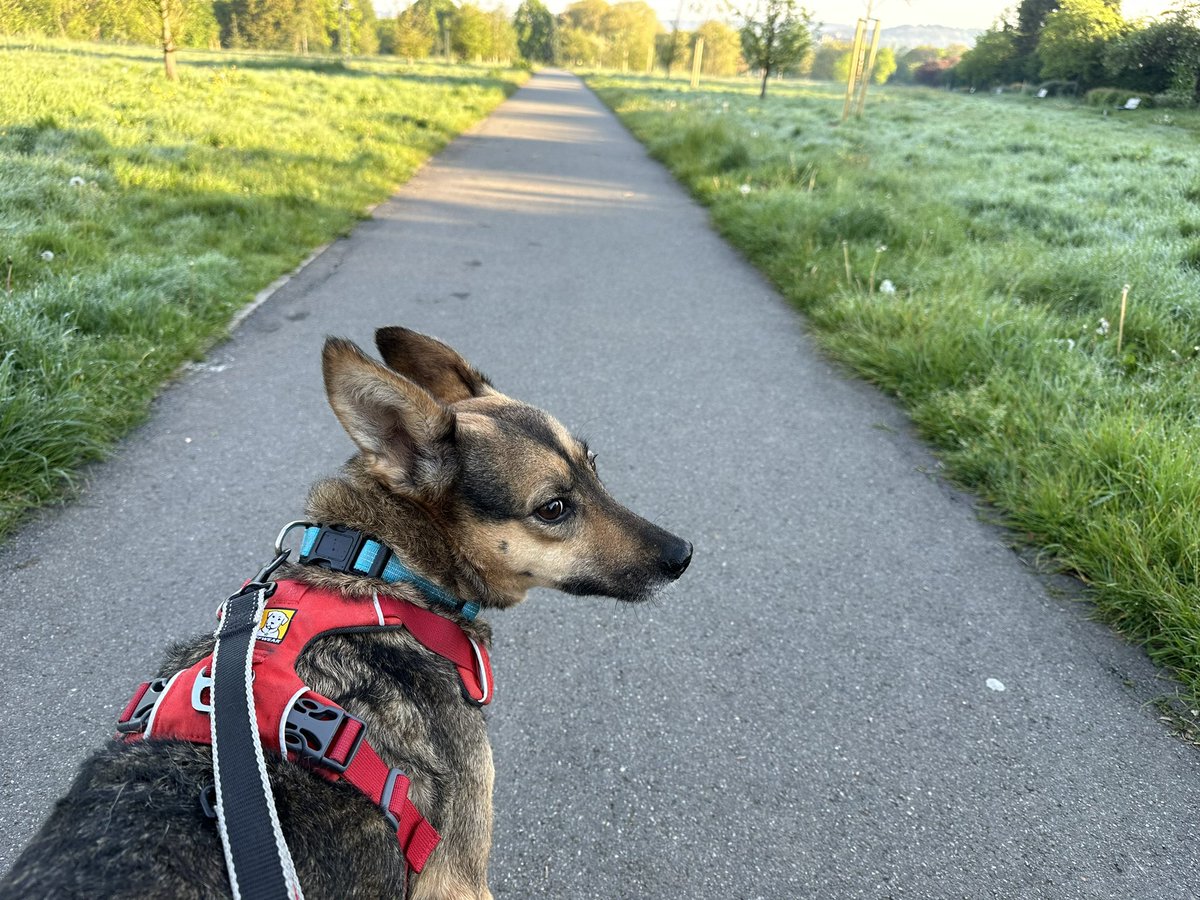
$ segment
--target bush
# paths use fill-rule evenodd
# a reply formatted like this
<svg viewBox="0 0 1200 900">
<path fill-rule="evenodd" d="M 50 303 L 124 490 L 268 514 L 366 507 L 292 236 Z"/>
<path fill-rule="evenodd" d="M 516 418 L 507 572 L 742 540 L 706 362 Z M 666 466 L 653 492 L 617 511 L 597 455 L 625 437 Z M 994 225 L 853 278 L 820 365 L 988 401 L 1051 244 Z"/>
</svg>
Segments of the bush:
<svg viewBox="0 0 1200 900">
<path fill-rule="evenodd" d="M 1123 107 L 1129 99 L 1136 98 L 1140 100 L 1140 108 L 1151 108 L 1157 106 L 1156 95 L 1147 94 L 1120 88 L 1102 88 L 1091 89 L 1085 96 L 1085 103 L 1090 106 L 1101 107 Z"/>
<path fill-rule="evenodd" d="M 1073 81 L 1053 79 L 1043 82 L 1034 89 L 1034 94 L 1039 93 L 1043 90 L 1047 92 L 1045 96 L 1071 96 L 1073 97 L 1078 95 L 1078 83 Z"/>
<path fill-rule="evenodd" d="M 1152 99 L 1154 107 L 1164 109 L 1180 109 L 1193 107 L 1195 104 L 1191 97 L 1177 93 L 1170 92 L 1166 93 L 1155 94 Z"/>
<path fill-rule="evenodd" d="M 1117 105 L 1120 92 L 1119 88 L 1099 87 L 1088 91 L 1085 96 L 1085 103 L 1090 106 L 1105 107 Z"/>
</svg>

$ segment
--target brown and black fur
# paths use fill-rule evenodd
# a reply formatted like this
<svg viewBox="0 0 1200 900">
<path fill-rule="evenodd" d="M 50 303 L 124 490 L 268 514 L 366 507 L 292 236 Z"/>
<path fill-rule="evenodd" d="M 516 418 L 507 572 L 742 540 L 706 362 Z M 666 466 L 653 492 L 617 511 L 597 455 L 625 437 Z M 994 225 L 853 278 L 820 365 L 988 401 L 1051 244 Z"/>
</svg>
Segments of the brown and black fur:
<svg viewBox="0 0 1200 900">
<path fill-rule="evenodd" d="M 324 350 L 324 373 L 330 405 L 360 450 L 339 475 L 314 485 L 306 513 L 312 521 L 343 524 L 378 536 L 416 570 L 461 598 L 495 610 L 516 604 L 535 585 L 638 602 L 684 572 L 692 546 L 629 512 L 608 496 L 596 474 L 593 455 L 548 414 L 504 396 L 448 346 L 403 328 L 386 328 L 375 335 L 385 368 L 345 340 L 329 339 Z M 443 837 L 423 873 L 409 879 L 412 900 L 486 900 L 493 770 L 483 713 L 463 700 L 454 665 L 427 652 L 401 629 L 329 636 L 316 641 L 301 655 L 297 670 L 308 685 L 366 721 L 370 738 L 385 761 L 411 775 L 413 800 Z M 85 762 L 77 779 L 0 886 L 0 898 L 228 897 L 229 887 L 215 824 L 203 814 L 198 797 L 212 781 L 210 748 L 170 741 L 114 742 Z M 278 811 L 307 898 L 377 898 L 405 896 L 404 865 L 393 833 L 377 807 L 351 787 L 327 782 L 302 767 L 273 758 L 269 765 Z M 277 575 L 319 584 L 368 601 L 376 589 L 428 607 L 422 595 L 406 587 L 291 565 Z M 208 636 L 170 648 L 158 675 L 171 675 L 211 652 L 212 638 Z M 479 641 L 490 644 L 490 628 L 439 608 Z"/>
</svg>

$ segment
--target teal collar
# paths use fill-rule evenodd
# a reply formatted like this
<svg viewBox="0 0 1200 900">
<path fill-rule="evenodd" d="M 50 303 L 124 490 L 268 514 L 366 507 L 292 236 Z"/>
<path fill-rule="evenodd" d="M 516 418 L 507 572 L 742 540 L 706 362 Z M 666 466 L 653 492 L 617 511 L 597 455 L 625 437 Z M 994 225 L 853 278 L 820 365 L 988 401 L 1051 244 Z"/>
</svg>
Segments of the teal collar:
<svg viewBox="0 0 1200 900">
<path fill-rule="evenodd" d="M 305 527 L 299 558 L 301 564 L 314 565 L 334 571 L 380 579 L 387 583 L 401 582 L 413 585 L 430 601 L 453 609 L 468 620 L 474 620 L 480 609 L 479 603 L 462 601 L 406 566 L 393 551 L 380 540 L 364 533 L 341 525 L 322 525 L 300 522 L 292 525 Z"/>
</svg>

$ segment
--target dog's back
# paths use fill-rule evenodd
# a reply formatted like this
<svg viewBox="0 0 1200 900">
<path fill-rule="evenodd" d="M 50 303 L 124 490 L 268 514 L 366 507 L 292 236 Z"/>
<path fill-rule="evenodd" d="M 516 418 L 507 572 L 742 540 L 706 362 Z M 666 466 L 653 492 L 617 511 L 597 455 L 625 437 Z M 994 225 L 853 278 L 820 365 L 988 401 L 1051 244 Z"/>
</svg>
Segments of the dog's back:
<svg viewBox="0 0 1200 900">
<path fill-rule="evenodd" d="M 385 368 L 347 341 L 329 339 L 323 357 L 329 402 L 359 451 L 339 476 L 319 482 L 309 495 L 309 519 L 367 535 L 414 576 L 398 583 L 331 566 L 286 566 L 277 573 L 346 603 L 379 606 L 380 597 L 391 597 L 450 621 L 484 654 L 491 630 L 465 613 L 468 608 L 506 609 L 537 586 L 639 602 L 682 574 L 691 557 L 691 545 L 631 513 L 608 495 L 598 477 L 593 453 L 548 414 L 504 396 L 447 345 L 405 329 L 391 328 L 376 333 Z M 492 760 L 480 707 L 465 697 L 456 666 L 401 627 L 385 627 L 381 612 L 378 627 L 325 632 L 306 645 L 295 661 L 295 674 L 311 689 L 365 722 L 369 740 L 386 766 L 401 769 L 410 779 L 409 798 L 442 837 L 419 876 L 408 878 L 396 830 L 376 803 L 345 782 L 334 782 L 274 753 L 267 764 L 281 826 L 307 898 L 407 896 L 421 899 L 489 900 L 486 878 L 491 839 Z M 231 890 L 218 830 L 201 800 L 214 781 L 209 746 L 171 740 L 118 739 L 87 761 L 67 794 L 0 886 L 0 898 L 227 897 Z M 207 636 L 170 650 L 159 677 L 187 670 L 211 652 L 214 638 Z"/>
</svg>

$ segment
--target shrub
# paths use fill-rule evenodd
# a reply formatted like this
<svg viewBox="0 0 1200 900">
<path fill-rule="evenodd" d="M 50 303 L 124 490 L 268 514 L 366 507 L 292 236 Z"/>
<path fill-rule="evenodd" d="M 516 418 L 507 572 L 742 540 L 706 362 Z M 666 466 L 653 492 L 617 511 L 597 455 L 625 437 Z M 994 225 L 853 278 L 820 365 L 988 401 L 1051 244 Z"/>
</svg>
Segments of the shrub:
<svg viewBox="0 0 1200 900">
<path fill-rule="evenodd" d="M 1123 107 L 1130 98 L 1140 99 L 1140 108 L 1152 108 L 1158 105 L 1157 95 L 1148 94 L 1121 88 L 1096 88 L 1086 92 L 1085 101 L 1089 106 L 1102 107 Z"/>
<path fill-rule="evenodd" d="M 1177 93 L 1169 92 L 1167 93 L 1154 94 L 1153 99 L 1153 107 L 1164 109 L 1175 109 L 1190 108 L 1195 105 L 1194 101 L 1191 97 Z"/>
<path fill-rule="evenodd" d="M 1039 93 L 1044 90 L 1047 96 L 1077 96 L 1078 92 L 1078 83 L 1074 81 L 1054 79 L 1043 82 L 1034 89 L 1034 93 Z"/>
<path fill-rule="evenodd" d="M 1085 95 L 1085 103 L 1090 106 L 1105 107 L 1113 106 L 1118 104 L 1118 97 L 1121 93 L 1120 89 L 1107 87 L 1099 87 L 1089 90 Z"/>
</svg>

